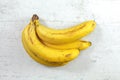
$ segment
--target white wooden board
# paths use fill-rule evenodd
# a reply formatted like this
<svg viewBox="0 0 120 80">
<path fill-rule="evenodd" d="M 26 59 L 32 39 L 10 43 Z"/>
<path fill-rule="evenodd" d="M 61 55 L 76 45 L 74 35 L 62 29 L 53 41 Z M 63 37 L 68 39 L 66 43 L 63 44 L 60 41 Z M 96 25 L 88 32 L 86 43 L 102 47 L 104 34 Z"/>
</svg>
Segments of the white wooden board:
<svg viewBox="0 0 120 80">
<path fill-rule="evenodd" d="M 120 0 L 11 0 L 0 0 L 0 80 L 120 80 L 120 27 Z M 88 49 L 83 51 L 81 51 L 81 54 L 78 58 L 66 65 L 61 67 L 47 67 L 39 64 L 32 60 L 27 54 L 23 48 L 21 41 L 21 32 L 26 25 L 28 24 L 31 17 L 34 13 L 38 14 L 40 18 L 42 23 L 53 28 L 60 28 L 58 29 L 66 28 L 73 25 L 77 24 L 83 21 L 93 19 L 97 22 L 97 26 L 94 32 L 88 36 L 83 39 L 92 41 L 93 45 Z"/>
</svg>

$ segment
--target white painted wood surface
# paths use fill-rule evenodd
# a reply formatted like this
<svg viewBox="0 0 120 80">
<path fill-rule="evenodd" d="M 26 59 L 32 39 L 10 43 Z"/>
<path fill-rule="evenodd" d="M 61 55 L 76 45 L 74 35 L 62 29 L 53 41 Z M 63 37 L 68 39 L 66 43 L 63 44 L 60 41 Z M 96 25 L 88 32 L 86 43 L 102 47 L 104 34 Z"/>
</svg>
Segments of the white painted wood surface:
<svg viewBox="0 0 120 80">
<path fill-rule="evenodd" d="M 120 80 L 120 26 L 120 0 L 0 0 L 0 80 Z M 38 14 L 43 24 L 55 28 L 63 28 L 68 27 L 86 20 L 93 19 L 97 22 L 97 26 L 94 32 L 88 36 L 83 39 L 92 41 L 93 45 L 88 49 L 83 51 L 81 51 L 81 54 L 78 58 L 66 65 L 61 67 L 47 67 L 39 64 L 34 61 L 29 57 L 25 51 L 22 46 L 21 39 L 21 32 L 26 25 L 28 24 L 31 17 L 34 13 Z"/>
</svg>

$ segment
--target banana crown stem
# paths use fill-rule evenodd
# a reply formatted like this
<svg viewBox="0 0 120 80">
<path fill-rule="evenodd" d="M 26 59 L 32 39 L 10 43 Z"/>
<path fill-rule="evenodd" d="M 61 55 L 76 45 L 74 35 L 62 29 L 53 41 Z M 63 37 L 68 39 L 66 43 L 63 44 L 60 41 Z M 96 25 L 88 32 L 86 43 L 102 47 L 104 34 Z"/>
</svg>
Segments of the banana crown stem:
<svg viewBox="0 0 120 80">
<path fill-rule="evenodd" d="M 32 16 L 32 21 L 37 20 L 40 18 L 35 14 Z"/>
</svg>

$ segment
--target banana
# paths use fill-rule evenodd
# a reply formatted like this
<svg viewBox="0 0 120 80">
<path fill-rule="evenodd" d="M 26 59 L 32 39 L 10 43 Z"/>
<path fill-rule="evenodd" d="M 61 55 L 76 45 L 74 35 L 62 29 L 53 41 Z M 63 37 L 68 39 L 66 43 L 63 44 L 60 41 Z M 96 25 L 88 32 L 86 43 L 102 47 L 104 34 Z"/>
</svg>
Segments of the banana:
<svg viewBox="0 0 120 80">
<path fill-rule="evenodd" d="M 96 22 L 93 20 L 87 21 L 77 25 L 70 28 L 64 29 L 60 29 L 60 30 L 49 28 L 41 24 L 38 19 L 40 18 L 36 15 L 33 15 L 32 20 L 33 20 L 36 27 L 36 32 L 39 38 L 42 39 L 42 40 L 48 42 L 46 43 L 56 44 L 60 44 L 69 43 L 79 39 L 87 35 L 93 31 L 96 25 Z"/>
<path fill-rule="evenodd" d="M 73 49 L 77 48 L 81 50 L 82 50 L 86 49 L 91 46 L 91 42 L 89 41 L 78 40 L 70 43 L 60 44 L 57 45 L 48 43 L 43 41 L 44 44 L 49 47 L 57 49 Z"/>
<path fill-rule="evenodd" d="M 39 40 L 36 34 L 35 27 L 35 26 L 32 20 L 29 25 L 25 28 L 23 35 L 25 36 L 25 42 L 28 47 L 30 50 L 31 51 L 41 58 L 42 59 L 49 62 L 62 62 L 60 63 L 65 62 L 67 62 L 72 60 L 76 58 L 80 53 L 81 52 L 77 49 L 62 50 L 54 49 L 46 46 L 42 43 L 40 39 Z"/>
<path fill-rule="evenodd" d="M 67 64 L 67 62 L 61 63 L 48 62 L 43 60 L 40 58 L 34 53 L 33 53 L 30 51 L 25 43 L 24 39 L 24 35 L 22 35 L 22 39 L 23 47 L 24 47 L 26 51 L 32 59 L 41 64 L 48 66 L 56 66 L 54 67 L 58 66 L 62 66 L 66 64 Z M 24 32 L 23 31 L 23 33 L 24 33 Z"/>
</svg>

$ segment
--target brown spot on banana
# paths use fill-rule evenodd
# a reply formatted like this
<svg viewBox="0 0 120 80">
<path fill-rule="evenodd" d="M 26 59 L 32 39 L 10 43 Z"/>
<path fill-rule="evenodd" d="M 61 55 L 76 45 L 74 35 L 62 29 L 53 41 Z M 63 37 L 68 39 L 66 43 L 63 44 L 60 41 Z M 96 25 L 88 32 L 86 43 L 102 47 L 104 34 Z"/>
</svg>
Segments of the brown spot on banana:
<svg viewBox="0 0 120 80">
<path fill-rule="evenodd" d="M 93 23 L 92 26 L 95 26 L 95 23 Z"/>
<path fill-rule="evenodd" d="M 67 55 L 64 56 L 67 57 L 71 56 L 71 54 L 67 54 Z"/>
</svg>

